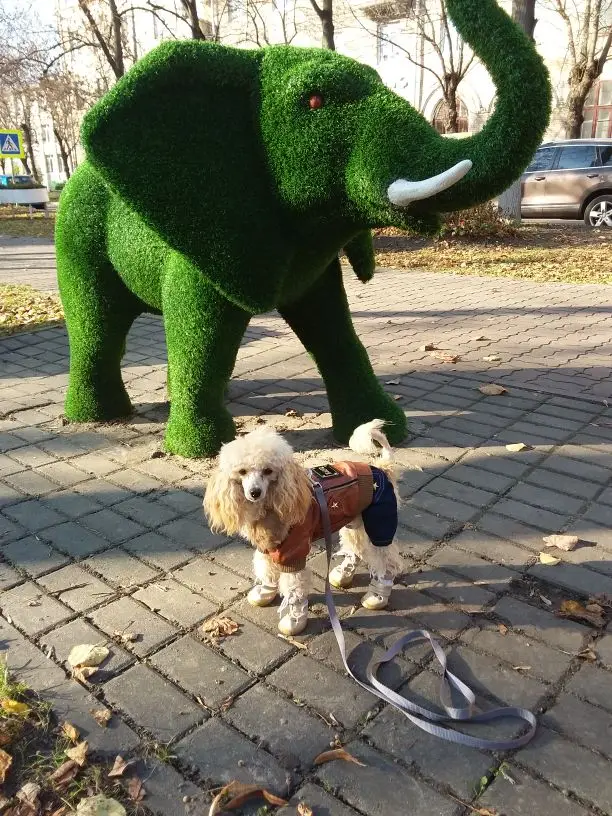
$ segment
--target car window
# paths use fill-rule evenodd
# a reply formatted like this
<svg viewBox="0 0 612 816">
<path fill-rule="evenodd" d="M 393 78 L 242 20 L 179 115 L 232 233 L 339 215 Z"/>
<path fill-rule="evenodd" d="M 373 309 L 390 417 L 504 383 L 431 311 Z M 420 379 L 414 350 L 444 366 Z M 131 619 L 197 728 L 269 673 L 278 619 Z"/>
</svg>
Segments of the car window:
<svg viewBox="0 0 612 816">
<path fill-rule="evenodd" d="M 557 169 L 583 169 L 598 166 L 597 150 L 595 145 L 572 145 L 563 147 L 557 165 Z"/>
<path fill-rule="evenodd" d="M 603 166 L 608 167 L 612 167 L 612 146 L 602 146 L 600 148 L 601 162 Z"/>
<path fill-rule="evenodd" d="M 534 156 L 531 163 L 527 168 L 525 172 L 531 172 L 549 170 L 552 166 L 555 153 L 555 148 L 542 148 L 537 151 Z"/>
</svg>

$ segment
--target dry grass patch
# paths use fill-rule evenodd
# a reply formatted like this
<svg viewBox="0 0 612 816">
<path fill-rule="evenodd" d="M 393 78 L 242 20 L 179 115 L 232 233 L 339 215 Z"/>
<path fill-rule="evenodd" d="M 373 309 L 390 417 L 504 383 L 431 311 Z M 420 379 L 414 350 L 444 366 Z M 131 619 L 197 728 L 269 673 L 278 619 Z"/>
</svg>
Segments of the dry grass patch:
<svg viewBox="0 0 612 816">
<path fill-rule="evenodd" d="M 63 320 L 63 310 L 57 294 L 41 292 L 28 285 L 18 285 L 0 284 L 0 336 L 10 335 L 18 331 L 55 323 Z"/>
</svg>

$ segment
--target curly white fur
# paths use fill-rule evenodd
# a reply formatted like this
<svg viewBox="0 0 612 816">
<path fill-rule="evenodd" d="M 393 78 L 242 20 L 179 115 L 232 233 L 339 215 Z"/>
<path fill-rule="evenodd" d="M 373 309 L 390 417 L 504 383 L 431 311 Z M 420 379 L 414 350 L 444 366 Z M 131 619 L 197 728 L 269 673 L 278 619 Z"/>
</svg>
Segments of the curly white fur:
<svg viewBox="0 0 612 816">
<path fill-rule="evenodd" d="M 222 446 L 217 467 L 207 486 L 204 504 L 212 529 L 232 535 L 240 534 L 260 549 L 254 553 L 253 568 L 257 581 L 267 587 L 279 587 L 282 597 L 307 598 L 309 583 L 307 570 L 285 574 L 262 550 L 272 550 L 285 538 L 290 527 L 303 520 L 313 499 L 307 474 L 295 460 L 292 447 L 270 427 L 263 427 Z M 366 534 L 361 517 L 340 531 L 341 552 L 353 554 L 367 565 L 374 579 L 393 579 L 402 571 L 402 560 L 395 544 L 385 547 L 374 547 Z M 393 464 L 392 450 L 383 431 L 384 421 L 376 419 L 356 428 L 348 444 L 355 452 L 379 456 L 375 464 L 387 473 L 395 489 L 397 476 Z"/>
</svg>

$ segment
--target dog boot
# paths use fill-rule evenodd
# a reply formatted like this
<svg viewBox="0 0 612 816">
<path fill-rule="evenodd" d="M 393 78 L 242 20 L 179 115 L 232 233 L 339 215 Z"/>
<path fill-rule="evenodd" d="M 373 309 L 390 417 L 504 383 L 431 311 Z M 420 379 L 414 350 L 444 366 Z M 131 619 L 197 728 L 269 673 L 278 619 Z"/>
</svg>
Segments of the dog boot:
<svg viewBox="0 0 612 816">
<path fill-rule="evenodd" d="M 380 579 L 373 577 L 368 588 L 361 601 L 362 606 L 367 609 L 374 610 L 379 610 L 386 607 L 393 587 L 393 579 L 388 579 L 384 578 Z"/>
<path fill-rule="evenodd" d="M 352 552 L 344 552 L 340 551 L 337 555 L 344 555 L 343 561 L 332 569 L 329 574 L 329 580 L 332 587 L 345 589 L 351 586 L 358 564 L 360 560 L 356 554 Z"/>
<path fill-rule="evenodd" d="M 279 611 L 280 618 L 278 628 L 282 635 L 291 636 L 297 635 L 303 632 L 307 625 L 308 619 L 308 599 L 301 594 L 295 592 L 291 592 L 283 598 Z"/>
<path fill-rule="evenodd" d="M 256 584 L 249 592 L 247 596 L 248 603 L 254 606 L 261 607 L 265 607 L 274 602 L 278 594 L 278 586 L 265 584 Z"/>
</svg>

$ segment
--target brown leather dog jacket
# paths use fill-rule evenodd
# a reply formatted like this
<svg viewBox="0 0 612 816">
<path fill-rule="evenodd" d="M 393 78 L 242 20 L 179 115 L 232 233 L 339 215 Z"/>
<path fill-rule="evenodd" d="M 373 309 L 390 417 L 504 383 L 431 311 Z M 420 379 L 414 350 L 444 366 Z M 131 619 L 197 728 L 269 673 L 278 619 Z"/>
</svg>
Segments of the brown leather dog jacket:
<svg viewBox="0 0 612 816">
<path fill-rule="evenodd" d="M 337 462 L 332 465 L 341 475 L 324 479 L 321 483 L 327 503 L 331 524 L 332 532 L 336 532 L 356 518 L 372 501 L 374 487 L 372 471 L 368 464 L 357 462 Z M 321 511 L 313 493 L 310 505 L 304 520 L 299 524 L 291 527 L 286 537 L 276 549 L 263 551 L 280 567 L 281 572 L 297 572 L 304 569 L 312 542 L 323 538 Z"/>
</svg>

